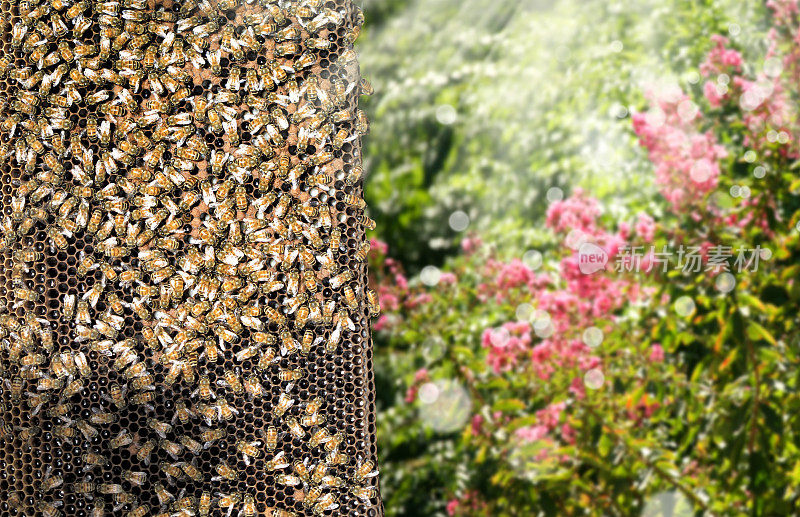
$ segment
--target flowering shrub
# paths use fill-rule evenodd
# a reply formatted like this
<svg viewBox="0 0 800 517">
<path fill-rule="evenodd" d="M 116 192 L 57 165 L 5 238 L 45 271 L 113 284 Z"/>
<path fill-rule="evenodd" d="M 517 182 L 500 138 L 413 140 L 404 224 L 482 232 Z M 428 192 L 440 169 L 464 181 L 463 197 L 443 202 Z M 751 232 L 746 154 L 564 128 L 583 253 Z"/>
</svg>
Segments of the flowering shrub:
<svg viewBox="0 0 800 517">
<path fill-rule="evenodd" d="M 800 298 L 800 181 L 797 176 L 797 105 L 800 71 L 800 25 L 796 0 L 768 1 L 773 21 L 763 61 L 747 61 L 729 38 L 714 37 L 700 66 L 703 85 L 650 90 L 647 107 L 632 116 L 632 129 L 649 159 L 662 199 L 657 210 L 617 221 L 590 194 L 575 187 L 568 198 L 549 203 L 545 224 L 558 245 L 541 256 L 509 260 L 475 234 L 462 240 L 462 253 L 443 269 L 408 278 L 382 242 L 373 243 L 370 261 L 384 314 L 378 322 L 376 363 L 383 478 L 388 513 L 431 515 L 656 515 L 668 505 L 701 515 L 792 515 L 800 505 L 800 397 L 798 393 L 798 302 Z M 606 268 L 586 271 L 586 249 L 601 255 Z M 696 267 L 687 267 L 687 250 L 696 250 Z M 386 398 L 397 390 L 402 402 Z M 733 249 L 754 251 L 745 257 Z"/>
</svg>

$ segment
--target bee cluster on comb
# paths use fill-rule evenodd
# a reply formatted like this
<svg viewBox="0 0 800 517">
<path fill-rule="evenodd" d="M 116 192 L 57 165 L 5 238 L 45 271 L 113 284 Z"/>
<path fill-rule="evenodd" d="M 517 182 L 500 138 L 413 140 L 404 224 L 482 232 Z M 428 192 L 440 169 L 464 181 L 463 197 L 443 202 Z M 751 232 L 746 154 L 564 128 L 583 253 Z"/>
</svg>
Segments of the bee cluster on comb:
<svg viewBox="0 0 800 517">
<path fill-rule="evenodd" d="M 360 139 L 369 129 L 357 97 L 372 90 L 361 77 L 353 47 L 363 21 L 362 11 L 348 0 L 189 0 L 181 3 L 168 0 L 0 0 L 0 148 L 2 281 L 0 285 L 0 446 L 0 515 L 100 517 L 104 515 L 192 517 L 201 516 L 383 515 L 377 480 L 370 318 L 379 312 L 376 294 L 366 288 L 367 229 L 374 227 L 363 202 Z"/>
</svg>

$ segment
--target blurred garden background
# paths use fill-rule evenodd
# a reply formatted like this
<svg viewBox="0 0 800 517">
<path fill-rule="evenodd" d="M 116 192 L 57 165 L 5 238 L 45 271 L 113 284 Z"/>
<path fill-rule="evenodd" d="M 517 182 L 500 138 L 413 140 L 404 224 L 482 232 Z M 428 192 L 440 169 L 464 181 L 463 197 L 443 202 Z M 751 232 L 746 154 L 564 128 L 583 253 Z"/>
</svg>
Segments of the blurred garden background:
<svg viewBox="0 0 800 517">
<path fill-rule="evenodd" d="M 372 82 L 376 94 L 361 101 L 372 123 L 364 144 L 365 194 L 378 228 L 372 233 L 371 274 L 383 311 L 374 328 L 381 485 L 387 516 L 686 515 L 800 516 L 800 398 L 798 394 L 798 313 L 800 261 L 800 121 L 800 40 L 797 0 L 742 2 L 731 0 L 362 0 L 366 21 L 358 46 L 362 72 Z M 582 261 L 593 248 L 607 260 L 605 269 L 587 272 Z"/>
</svg>

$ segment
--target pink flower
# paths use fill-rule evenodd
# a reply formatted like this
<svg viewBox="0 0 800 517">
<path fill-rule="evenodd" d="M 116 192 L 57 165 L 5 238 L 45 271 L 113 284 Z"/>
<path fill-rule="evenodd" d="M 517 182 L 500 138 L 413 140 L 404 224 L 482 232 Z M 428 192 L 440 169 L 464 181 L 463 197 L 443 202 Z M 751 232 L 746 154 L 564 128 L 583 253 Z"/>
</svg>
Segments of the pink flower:
<svg viewBox="0 0 800 517">
<path fill-rule="evenodd" d="M 434 298 L 428 293 L 420 293 L 406 301 L 405 307 L 410 309 L 418 306 L 430 303 Z"/>
<path fill-rule="evenodd" d="M 800 11 L 797 0 L 768 0 L 766 3 L 767 7 L 771 9 L 777 25 L 790 25 Z"/>
<path fill-rule="evenodd" d="M 720 172 L 719 161 L 727 156 L 727 151 L 717 143 L 716 137 L 710 132 L 700 133 L 697 129 L 696 115 L 688 97 L 681 91 L 673 91 L 657 97 L 653 92 L 648 95 L 654 107 L 649 114 L 637 113 L 632 117 L 634 130 L 639 137 L 641 145 L 648 150 L 649 158 L 655 167 L 656 182 L 660 185 L 662 195 L 672 204 L 673 210 L 677 213 L 697 204 L 708 193 L 716 189 Z"/>
<path fill-rule="evenodd" d="M 405 276 L 401 273 L 397 273 L 395 276 L 395 282 L 396 284 L 401 290 L 406 291 L 408 288 L 408 282 Z"/>
<path fill-rule="evenodd" d="M 708 54 L 705 62 L 701 64 L 700 69 L 701 73 L 706 77 L 713 76 L 724 73 L 731 74 L 740 71 L 743 61 L 741 54 L 736 50 L 728 48 L 729 40 L 723 36 L 719 35 L 714 35 L 710 38 L 717 44 Z"/>
<path fill-rule="evenodd" d="M 665 357 L 663 348 L 659 343 L 655 343 L 651 345 L 649 359 L 653 362 L 663 362 Z"/>
<path fill-rule="evenodd" d="M 569 444 L 574 444 L 576 440 L 576 436 L 577 434 L 574 428 L 565 423 L 561 427 L 561 436 L 563 441 Z"/>
<path fill-rule="evenodd" d="M 371 251 L 377 252 L 379 254 L 384 256 L 388 254 L 388 244 L 373 237 L 370 240 L 370 247 Z"/>
<path fill-rule="evenodd" d="M 635 227 L 635 231 L 645 242 L 649 243 L 653 241 L 655 233 L 655 228 L 656 228 L 654 220 L 648 215 L 644 213 L 639 213 Z"/>
<path fill-rule="evenodd" d="M 726 96 L 720 93 L 716 83 L 713 81 L 707 81 L 704 85 L 704 94 L 708 101 L 710 105 L 714 108 L 719 108 Z"/>
<path fill-rule="evenodd" d="M 514 434 L 516 438 L 517 438 L 524 442 L 529 443 L 537 441 L 547 436 L 549 430 L 547 426 L 541 425 L 532 425 L 534 426 L 523 427 L 516 430 Z"/>
<path fill-rule="evenodd" d="M 449 517 L 455 516 L 457 510 L 459 505 L 459 503 L 458 499 L 453 499 L 447 503 L 446 510 Z"/>
<path fill-rule="evenodd" d="M 442 272 L 439 278 L 439 282 L 442 284 L 454 284 L 457 282 L 457 278 L 455 274 L 448 272 Z"/>
<path fill-rule="evenodd" d="M 487 362 L 496 373 L 510 370 L 516 366 L 521 358 L 530 355 L 531 351 L 530 346 L 531 342 L 530 325 L 526 322 L 508 322 L 498 328 L 485 329 L 481 338 L 482 347 L 488 349 Z"/>
<path fill-rule="evenodd" d="M 383 314 L 379 316 L 377 321 L 373 324 L 373 328 L 375 331 L 379 331 L 385 329 L 389 324 L 389 319 L 387 315 Z"/>
<path fill-rule="evenodd" d="M 596 220 L 600 214 L 599 203 L 594 199 L 585 197 L 581 189 L 575 189 L 572 196 L 564 200 L 553 202 L 549 207 L 547 211 L 546 224 L 557 233 L 567 233 L 573 230 L 579 230 L 592 236 L 597 231 Z"/>
<path fill-rule="evenodd" d="M 478 250 L 482 245 L 482 241 L 478 236 L 474 236 L 464 238 L 461 242 L 461 247 L 465 254 L 471 254 Z"/>
<path fill-rule="evenodd" d="M 477 414 L 472 417 L 471 424 L 471 432 L 472 436 L 478 436 L 481 434 L 483 422 L 484 422 L 484 418 L 481 415 Z"/>
<path fill-rule="evenodd" d="M 413 403 L 416 399 L 418 388 L 417 386 L 410 386 L 407 390 L 405 395 L 404 400 L 407 403 Z"/>
</svg>

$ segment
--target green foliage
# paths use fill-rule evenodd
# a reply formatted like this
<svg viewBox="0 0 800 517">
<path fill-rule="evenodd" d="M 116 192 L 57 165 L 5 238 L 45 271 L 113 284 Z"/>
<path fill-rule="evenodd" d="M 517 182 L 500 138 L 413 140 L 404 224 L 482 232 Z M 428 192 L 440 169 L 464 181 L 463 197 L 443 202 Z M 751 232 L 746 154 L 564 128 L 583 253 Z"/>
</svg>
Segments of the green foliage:
<svg viewBox="0 0 800 517">
<path fill-rule="evenodd" d="M 513 252 L 544 243 L 547 237 L 537 228 L 546 204 L 544 197 L 549 188 L 587 187 L 616 211 L 628 210 L 631 198 L 640 204 L 653 189 L 628 128 L 627 111 L 640 104 L 644 83 L 665 80 L 694 70 L 711 34 L 724 31 L 732 20 L 744 25 L 755 17 L 744 3 L 674 0 L 666 3 L 648 0 L 636 2 L 564 1 L 425 0 L 364 3 L 368 23 L 359 47 L 362 71 L 374 82 L 376 96 L 364 103 L 373 124 L 371 135 L 365 139 L 365 169 L 369 175 L 366 193 L 380 235 L 392 245 L 394 255 L 414 271 L 428 263 L 438 264 L 453 251 L 455 233 L 446 226 L 449 214 L 462 209 L 472 218 L 472 227 L 491 238 L 504 239 Z M 448 125 L 446 119 L 448 106 L 455 109 L 455 121 Z"/>
<path fill-rule="evenodd" d="M 374 126 L 365 151 L 370 206 L 393 256 L 412 273 L 433 262 L 455 277 L 429 288 L 416 275 L 405 285 L 402 268 L 381 259 L 372 263 L 385 314 L 375 335 L 382 487 L 388 515 L 793 515 L 800 504 L 799 329 L 800 211 L 799 162 L 774 141 L 745 161 L 745 116 L 736 102 L 714 110 L 702 98 L 702 83 L 696 75 L 716 33 L 730 32 L 748 60 L 747 74 L 761 67 L 767 16 L 761 6 L 730 2 L 524 2 L 440 1 L 385 3 L 362 46 L 362 68 L 372 76 L 378 93 L 368 106 Z M 571 252 L 559 246 L 560 238 L 544 228 L 545 192 L 554 185 L 568 191 L 581 186 L 600 199 L 606 209 L 601 221 L 612 228 L 644 208 L 658 218 L 655 247 L 713 243 L 740 248 L 760 245 L 773 251 L 757 271 L 735 275 L 735 290 L 721 293 L 712 274 L 633 275 L 627 279 L 648 293 L 591 322 L 605 331 L 602 346 L 595 350 L 606 380 L 603 388 L 578 394 L 574 384 L 586 371 L 568 363 L 542 379 L 527 361 L 497 370 L 489 364 L 484 332 L 520 318 L 520 306 L 536 307 L 546 290 L 568 290 L 558 268 Z M 728 148 L 717 191 L 696 214 L 672 214 L 651 180 L 652 167 L 630 129 L 629 111 L 645 109 L 642 92 L 653 81 L 679 82 L 707 114 L 702 126 Z M 504 263 L 532 245 L 543 251 L 552 284 L 542 290 L 512 287 L 496 297 L 492 264 Z M 479 252 L 453 256 L 457 234 L 447 228 L 448 215 L 459 208 L 471 215 L 471 227 L 486 243 Z M 554 426 L 538 439 L 521 439 L 547 419 L 544 410 L 563 403 Z M 432 386 L 451 401 L 432 414 L 424 400 Z M 764 224 L 722 224 L 716 214 L 763 217 Z M 749 187 L 754 204 L 729 197 L 730 187 Z M 695 306 L 688 315 L 676 310 L 674 302 L 687 295 Z M 580 339 L 584 321 L 564 330 L 571 339 Z M 456 121 L 448 123 L 441 106 L 455 107 Z M 664 360 L 652 359 L 656 344 L 664 348 Z M 756 165 L 768 170 L 763 179 L 753 175 Z"/>
</svg>

